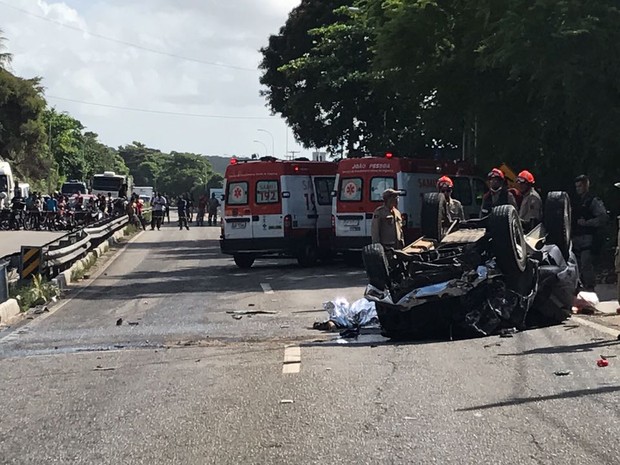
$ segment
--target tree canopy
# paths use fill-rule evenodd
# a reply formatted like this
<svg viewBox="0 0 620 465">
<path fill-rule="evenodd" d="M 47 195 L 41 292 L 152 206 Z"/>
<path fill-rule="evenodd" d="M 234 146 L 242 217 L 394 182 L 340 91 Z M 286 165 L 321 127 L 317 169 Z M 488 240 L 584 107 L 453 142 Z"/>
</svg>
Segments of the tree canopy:
<svg viewBox="0 0 620 465">
<path fill-rule="evenodd" d="M 316 2 L 303 0 L 277 34 L 270 37 L 268 46 L 262 49 L 263 93 L 271 110 L 284 116 L 300 141 L 307 147 L 326 147 L 337 153 L 343 145 L 348 154 L 373 154 L 385 147 L 406 156 L 462 156 L 486 169 L 504 161 L 518 169 L 527 168 L 535 171 L 541 183 L 556 188 L 567 188 L 576 174 L 587 173 L 606 186 L 620 179 L 619 147 L 620 99 L 620 51 L 619 6 L 615 0 L 588 2 L 577 0 L 374 0 Z"/>
</svg>

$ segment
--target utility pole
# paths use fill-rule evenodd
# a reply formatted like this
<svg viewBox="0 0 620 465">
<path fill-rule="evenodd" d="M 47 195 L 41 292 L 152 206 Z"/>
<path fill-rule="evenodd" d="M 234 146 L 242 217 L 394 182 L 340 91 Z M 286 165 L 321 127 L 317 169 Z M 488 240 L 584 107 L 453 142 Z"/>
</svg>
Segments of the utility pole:
<svg viewBox="0 0 620 465">
<path fill-rule="evenodd" d="M 287 152 L 289 153 L 287 154 L 290 154 L 290 160 L 292 160 L 294 159 L 296 154 L 300 153 L 300 151 L 296 151 L 292 150 Z"/>
</svg>

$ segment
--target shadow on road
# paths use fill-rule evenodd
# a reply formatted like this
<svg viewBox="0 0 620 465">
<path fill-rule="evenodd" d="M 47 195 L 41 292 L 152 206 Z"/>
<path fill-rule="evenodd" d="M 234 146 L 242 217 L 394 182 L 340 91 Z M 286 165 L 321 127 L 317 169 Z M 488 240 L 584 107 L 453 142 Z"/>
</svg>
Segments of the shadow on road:
<svg viewBox="0 0 620 465">
<path fill-rule="evenodd" d="M 467 412 L 479 410 L 483 410 L 534 403 L 553 400 L 578 398 L 586 396 L 614 393 L 620 391 L 620 386 L 605 386 L 593 389 L 584 389 L 571 391 L 550 395 L 534 397 L 518 398 L 510 399 L 505 401 L 464 408 L 455 410 L 458 412 Z"/>
<path fill-rule="evenodd" d="M 500 356 L 517 356 L 538 355 L 561 354 L 572 353 L 593 352 L 599 349 L 606 348 L 616 347 L 620 345 L 620 341 L 614 340 L 610 340 L 608 341 L 599 341 L 581 344 L 564 346 L 554 346 L 538 348 L 516 353 L 507 353 L 497 354 Z"/>
<path fill-rule="evenodd" d="M 233 263 L 231 258 L 221 254 L 215 240 L 206 240 L 189 241 L 134 242 L 127 244 L 127 254 L 133 250 L 149 250 L 148 254 L 136 269 L 122 276 L 116 276 L 112 278 L 115 282 L 108 284 L 110 279 L 100 278 L 93 283 L 76 298 L 83 300 L 102 300 L 111 298 L 122 300 L 139 299 L 163 295 L 211 292 L 243 294 L 248 293 L 261 292 L 260 283 L 268 282 L 275 291 L 335 289 L 366 285 L 364 270 L 349 267 L 337 261 L 327 266 L 320 265 L 309 268 L 303 268 L 291 261 L 273 259 L 257 260 L 257 265 L 250 269 L 240 269 Z"/>
</svg>

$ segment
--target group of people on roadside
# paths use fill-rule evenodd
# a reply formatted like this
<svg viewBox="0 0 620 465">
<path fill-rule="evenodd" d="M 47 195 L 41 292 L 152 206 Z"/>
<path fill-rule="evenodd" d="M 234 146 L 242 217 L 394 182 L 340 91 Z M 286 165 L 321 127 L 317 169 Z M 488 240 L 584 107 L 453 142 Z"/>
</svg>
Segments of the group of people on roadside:
<svg viewBox="0 0 620 465">
<path fill-rule="evenodd" d="M 588 176 L 581 175 L 574 179 L 576 195 L 572 199 L 572 236 L 573 250 L 578 260 L 582 284 L 585 290 L 593 291 L 596 283 L 593 259 L 602 246 L 602 230 L 607 223 L 607 211 L 601 199 L 592 192 Z M 511 205 L 517 210 L 525 232 L 529 232 L 543 221 L 543 201 L 535 186 L 535 176 L 529 171 L 525 170 L 520 172 L 516 179 L 516 188 L 509 188 L 504 172 L 498 168 L 494 168 L 487 175 L 488 191 L 483 195 L 480 213 L 481 218 L 490 214 L 493 208 L 502 205 Z M 372 243 L 380 243 L 387 247 L 399 249 L 404 247 L 404 238 L 402 216 L 397 207 L 399 191 L 388 188 L 383 194 L 384 205 L 376 209 L 373 216 L 372 231 Z M 447 220 L 450 224 L 456 220 L 462 221 L 466 219 L 462 203 L 453 197 L 454 182 L 449 176 L 442 176 L 437 182 L 437 190 L 445 197 Z M 615 269 L 618 276 L 618 300 L 620 304 L 620 232 L 619 230 L 615 262 Z M 620 183 L 616 183 L 616 187 L 620 188 Z"/>
<path fill-rule="evenodd" d="M 198 204 L 198 209 L 196 217 L 196 226 L 204 226 L 205 211 L 208 213 L 208 226 L 217 225 L 217 211 L 221 204 L 213 193 L 210 199 L 205 195 L 201 195 Z M 185 229 L 189 231 L 189 225 L 194 221 L 194 202 L 192 196 L 188 193 L 184 193 L 176 200 L 176 205 L 178 216 L 179 230 Z M 152 201 L 153 211 L 151 225 L 151 230 L 160 229 L 166 215 L 170 224 L 170 219 L 169 215 L 170 207 L 168 199 L 158 191 Z"/>
</svg>

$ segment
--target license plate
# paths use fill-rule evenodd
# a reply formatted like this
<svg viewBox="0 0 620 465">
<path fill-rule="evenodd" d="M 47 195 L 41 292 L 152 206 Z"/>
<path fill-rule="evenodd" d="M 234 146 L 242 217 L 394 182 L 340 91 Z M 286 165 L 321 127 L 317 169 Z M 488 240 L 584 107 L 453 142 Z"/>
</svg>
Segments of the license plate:
<svg viewBox="0 0 620 465">
<path fill-rule="evenodd" d="M 359 226 L 359 220 L 345 220 L 344 223 L 345 226 L 350 226 L 348 227 L 355 226 Z"/>
<path fill-rule="evenodd" d="M 350 226 L 348 227 L 349 231 L 361 231 L 361 227 L 357 226 Z"/>
<path fill-rule="evenodd" d="M 232 229 L 245 229 L 246 227 L 246 222 L 234 222 L 236 223 L 232 223 Z"/>
</svg>

